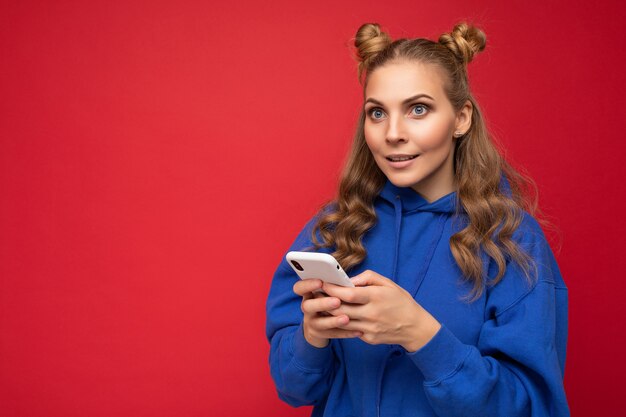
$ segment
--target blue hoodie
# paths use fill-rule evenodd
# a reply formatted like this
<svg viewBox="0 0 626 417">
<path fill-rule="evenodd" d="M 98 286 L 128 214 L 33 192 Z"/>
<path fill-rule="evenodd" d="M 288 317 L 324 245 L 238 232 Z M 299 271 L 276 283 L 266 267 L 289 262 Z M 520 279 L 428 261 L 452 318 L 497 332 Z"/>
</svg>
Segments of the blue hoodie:
<svg viewBox="0 0 626 417">
<path fill-rule="evenodd" d="M 280 398 L 293 406 L 314 405 L 313 416 L 481 416 L 513 417 L 518 416 L 570 416 L 563 385 L 567 335 L 567 290 L 549 246 L 537 222 L 527 213 L 512 238 L 533 258 L 537 268 L 537 278 L 530 283 L 516 264 L 509 262 L 502 281 L 486 290 L 474 303 L 462 299 L 472 290 L 454 260 L 449 245 L 450 237 L 466 225 L 466 216 L 456 212 L 456 193 L 449 194 L 430 204 L 410 188 L 400 188 L 387 181 L 375 203 L 378 222 L 362 239 L 368 253 L 365 260 L 349 273 L 352 277 L 368 269 L 391 279 L 411 293 L 419 303 L 443 325 L 438 333 L 420 350 L 411 354 L 398 345 L 370 345 L 358 339 L 332 339 L 326 348 L 315 348 L 303 338 L 301 300 L 291 289 L 298 277 L 283 258 L 275 273 L 267 302 L 267 336 L 271 344 L 270 367 Z M 303 250 L 312 246 L 311 232 L 317 218 L 312 218 L 288 250 Z M 498 267 L 483 256 L 490 277 L 495 276 Z"/>
</svg>

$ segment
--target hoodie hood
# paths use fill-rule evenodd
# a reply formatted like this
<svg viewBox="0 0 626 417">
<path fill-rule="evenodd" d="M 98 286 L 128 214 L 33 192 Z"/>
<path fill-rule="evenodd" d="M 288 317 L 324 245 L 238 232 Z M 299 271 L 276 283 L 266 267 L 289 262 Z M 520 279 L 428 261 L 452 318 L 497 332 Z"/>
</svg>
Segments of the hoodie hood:
<svg viewBox="0 0 626 417">
<path fill-rule="evenodd" d="M 450 193 L 430 203 L 418 193 L 409 187 L 400 187 L 396 186 L 387 180 L 380 193 L 380 197 L 389 202 L 393 207 L 397 206 L 398 200 L 400 200 L 403 213 L 417 211 L 452 214 L 456 212 L 457 202 L 457 192 Z"/>
<path fill-rule="evenodd" d="M 399 187 L 394 185 L 387 179 L 380 193 L 380 197 L 388 202 L 395 207 L 399 201 L 402 207 L 402 213 L 417 211 L 439 213 L 453 214 L 457 212 L 457 192 L 450 193 L 430 203 L 410 187 Z M 503 194 L 512 199 L 512 193 L 510 184 L 506 177 L 502 175 L 500 181 L 500 189 Z"/>
</svg>

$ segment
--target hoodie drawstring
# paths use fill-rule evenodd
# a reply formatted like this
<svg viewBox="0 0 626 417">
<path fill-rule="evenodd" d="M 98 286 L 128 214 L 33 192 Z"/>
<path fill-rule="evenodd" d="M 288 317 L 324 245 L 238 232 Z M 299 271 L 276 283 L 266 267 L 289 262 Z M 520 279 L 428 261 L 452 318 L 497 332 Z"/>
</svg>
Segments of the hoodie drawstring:
<svg viewBox="0 0 626 417">
<path fill-rule="evenodd" d="M 405 288 L 415 299 L 415 297 L 428 270 L 435 250 L 443 234 L 445 224 L 448 217 L 446 213 L 440 213 L 436 219 L 437 224 L 430 243 L 426 252 L 424 261 L 420 269 L 416 274 L 416 278 L 411 288 Z M 396 282 L 399 280 L 397 276 L 400 238 L 402 223 L 402 198 L 397 194 L 394 200 L 395 216 L 395 238 L 394 253 L 392 275 L 390 278 Z"/>
<path fill-rule="evenodd" d="M 442 213 L 438 217 L 436 230 L 429 246 L 423 263 L 416 277 L 414 284 L 414 288 L 407 288 L 408 292 L 415 298 L 420 287 L 428 270 L 434 255 L 434 252 L 438 245 L 442 237 L 445 224 L 448 217 L 446 214 Z"/>
</svg>

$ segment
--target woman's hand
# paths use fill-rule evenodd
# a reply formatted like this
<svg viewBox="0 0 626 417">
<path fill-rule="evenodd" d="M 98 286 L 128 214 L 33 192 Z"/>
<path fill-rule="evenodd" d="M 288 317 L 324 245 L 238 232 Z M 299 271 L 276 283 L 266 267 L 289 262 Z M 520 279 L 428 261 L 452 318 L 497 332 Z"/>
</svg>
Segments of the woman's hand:
<svg viewBox="0 0 626 417">
<path fill-rule="evenodd" d="M 294 284 L 293 291 L 302 297 L 301 309 L 304 314 L 303 327 L 305 339 L 312 345 L 319 348 L 327 346 L 330 338 L 349 338 L 362 336 L 362 332 L 350 330 L 341 329 L 340 326 L 348 324 L 349 318 L 344 314 L 337 314 L 333 315 L 333 311 L 341 305 L 341 301 L 335 297 L 327 296 L 322 293 L 314 291 L 322 288 L 323 281 L 316 279 L 308 279 L 304 280 L 300 280 Z"/>
<path fill-rule="evenodd" d="M 337 319 L 344 319 L 341 323 L 337 322 L 338 327 L 346 331 L 353 331 L 362 332 L 361 340 L 371 344 L 398 344 L 404 347 L 409 352 L 417 351 L 432 339 L 441 326 L 437 320 L 414 300 L 408 292 L 392 281 L 372 271 L 367 270 L 351 279 L 357 288 L 343 287 L 325 283 L 321 286 L 331 300 L 341 300 L 341 305 L 328 311 Z M 350 320 L 346 323 L 346 315 Z"/>
</svg>

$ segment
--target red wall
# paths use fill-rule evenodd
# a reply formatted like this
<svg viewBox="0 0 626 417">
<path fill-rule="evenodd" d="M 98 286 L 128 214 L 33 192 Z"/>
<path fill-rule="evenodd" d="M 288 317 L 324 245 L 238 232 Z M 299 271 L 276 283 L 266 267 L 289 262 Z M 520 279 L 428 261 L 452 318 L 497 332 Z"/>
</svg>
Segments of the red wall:
<svg viewBox="0 0 626 417">
<path fill-rule="evenodd" d="M 609 415 L 623 403 L 623 318 L 625 223 L 622 213 L 624 168 L 624 7 L 617 1 L 494 2 L 464 0 L 443 2 L 317 1 L 306 5 L 284 0 L 268 2 L 152 1 L 3 1 L 0 10 L 0 410 L 1 416 L 239 416 L 308 415 L 309 409 L 293 410 L 278 400 L 267 367 L 268 344 L 264 336 L 264 303 L 274 268 L 304 223 L 332 193 L 349 142 L 361 99 L 355 67 L 346 46 L 361 22 L 378 21 L 395 35 L 436 37 L 464 17 L 478 22 L 488 35 L 488 49 L 471 64 L 472 85 L 492 128 L 515 164 L 524 166 L 539 184 L 542 206 L 561 231 L 562 249 L 557 255 L 571 298 L 566 384 L 573 415 Z"/>
</svg>

